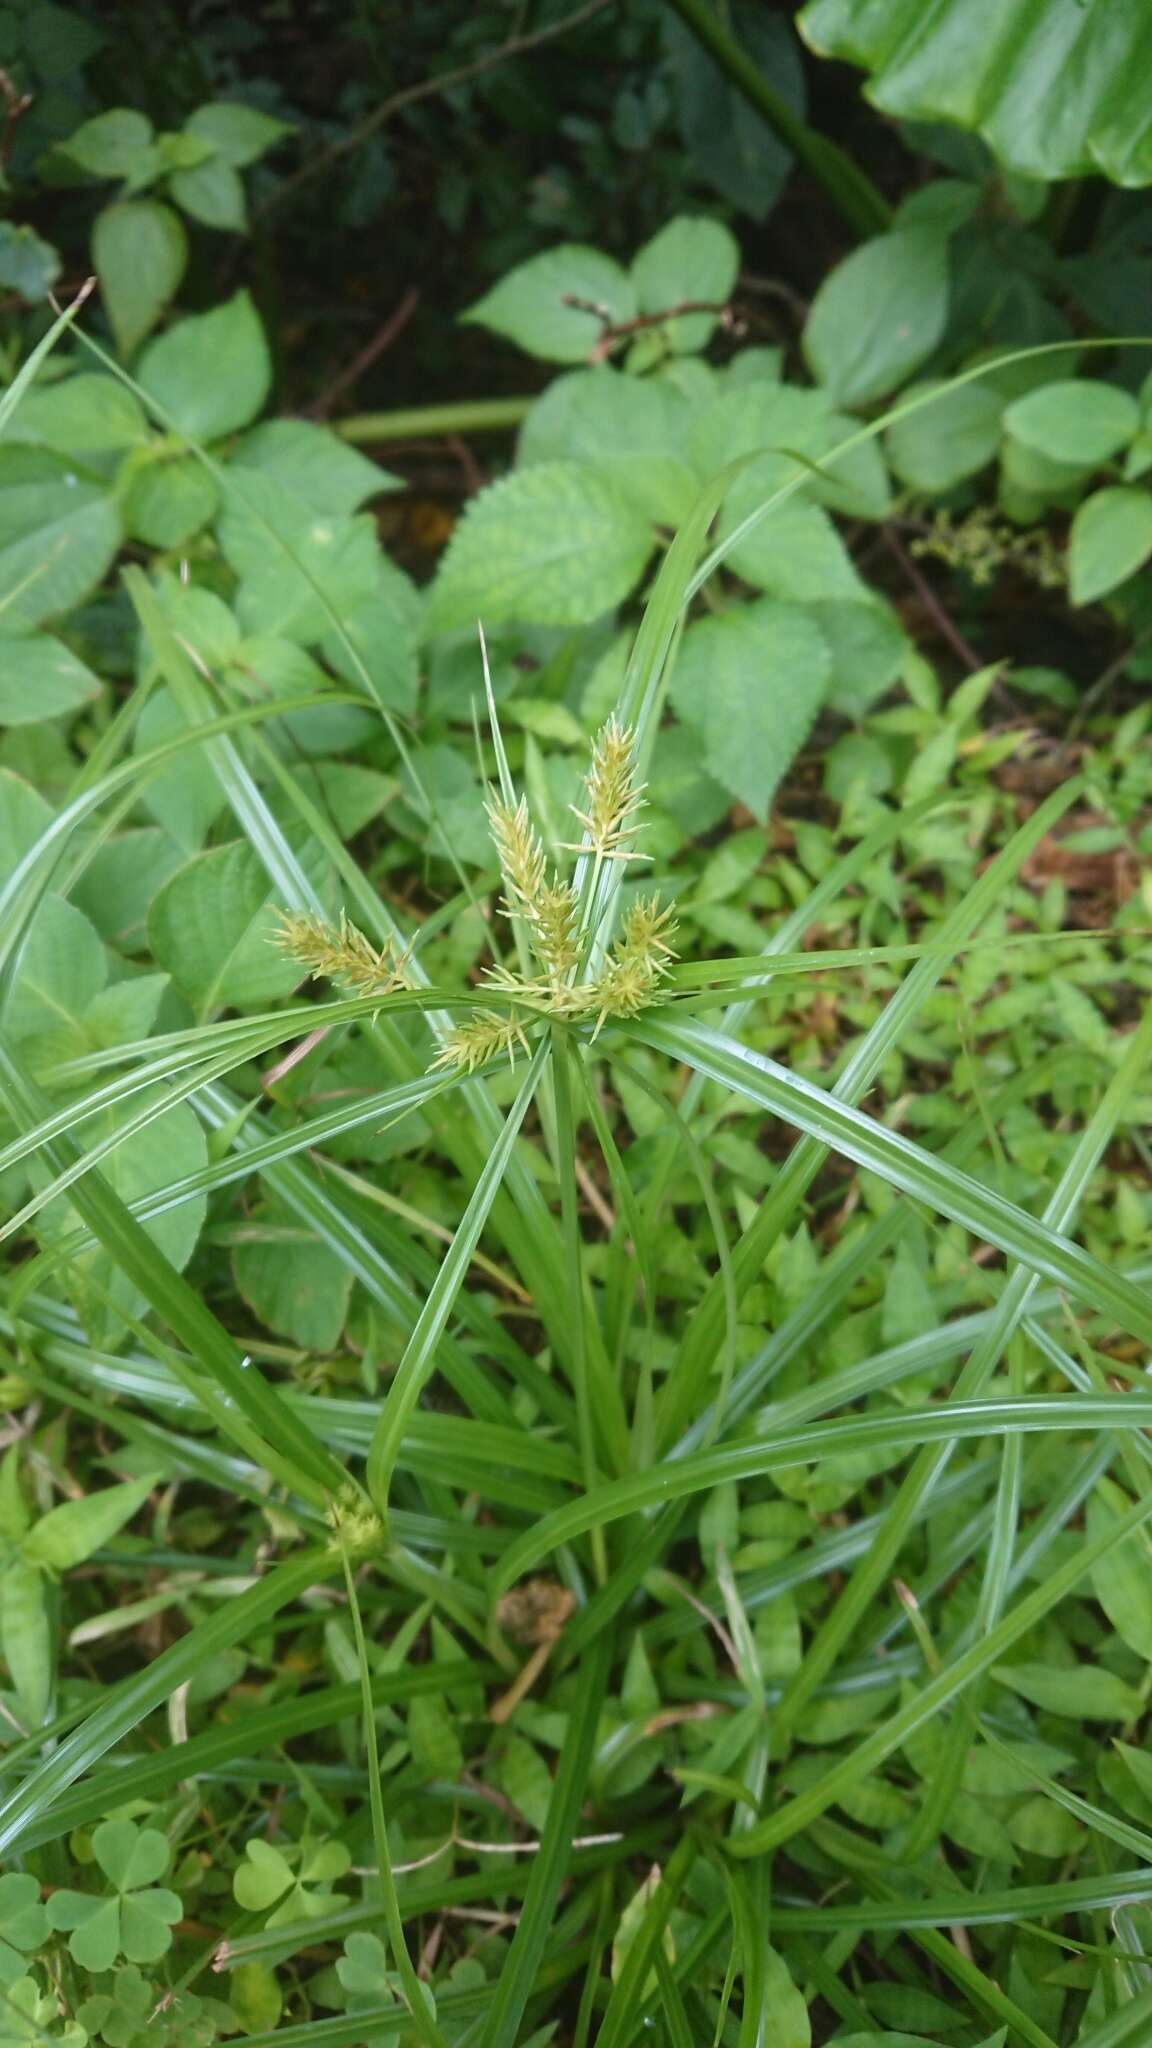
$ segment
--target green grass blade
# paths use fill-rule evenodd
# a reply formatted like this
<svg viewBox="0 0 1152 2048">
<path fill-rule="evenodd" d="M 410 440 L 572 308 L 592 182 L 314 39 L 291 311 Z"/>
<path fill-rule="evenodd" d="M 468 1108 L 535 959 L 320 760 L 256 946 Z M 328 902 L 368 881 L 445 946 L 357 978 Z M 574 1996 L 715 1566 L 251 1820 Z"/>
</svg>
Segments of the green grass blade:
<svg viewBox="0 0 1152 2048">
<path fill-rule="evenodd" d="M 676 1060 L 685 1062 L 781 1119 L 798 1125 L 820 1143 L 879 1175 L 904 1194 L 958 1223 L 1038 1273 L 1053 1279 L 1123 1329 L 1152 1344 L 1152 1299 L 1118 1273 L 990 1188 L 772 1061 L 699 1024 L 674 1022 L 657 1016 L 628 1027 L 628 1035 Z"/>
<path fill-rule="evenodd" d="M 587 1533 L 592 1527 L 721 1485 L 836 1456 L 962 1440 L 1010 1432 L 1144 1429 L 1152 1425 L 1152 1394 L 1077 1397 L 1032 1395 L 1018 1401 L 1007 1398 L 948 1402 L 940 1406 L 868 1414 L 729 1445 L 626 1477 L 566 1506 L 512 1542 L 496 1573 L 497 1585 L 502 1591 L 554 1549 Z"/>
<path fill-rule="evenodd" d="M 538 1085 L 546 1057 L 546 1046 L 541 1045 L 533 1056 L 514 1103 L 506 1116 L 501 1134 L 475 1186 L 449 1252 L 441 1266 L 390 1385 L 368 1455 L 367 1477 L 370 1493 L 379 1510 L 386 1510 L 391 1479 L 409 1419 L 435 1366 L 437 1345 L 504 1175 L 520 1127 Z"/>
<path fill-rule="evenodd" d="M 890 1572 L 914 1507 L 936 1484 L 948 1453 L 920 1455 L 907 1476 L 890 1511 L 888 1529 L 869 1554 L 811 1644 L 798 1674 L 788 1689 L 778 1717 L 783 1726 L 795 1725 L 795 1717 L 830 1669 Z M 1074 1217 L 1087 1185 L 1128 1106 L 1152 1048 L 1152 1008 L 1126 1043 L 1121 1062 L 1084 1130 L 1044 1212 L 1040 1228 L 1057 1232 Z M 993 1375 L 1001 1355 L 1036 1296 L 1036 1273 L 1018 1268 L 1013 1271 L 953 1390 L 954 1400 L 980 1394 Z M 995 1618 L 991 1601 L 984 1609 L 984 1622 Z M 1001 1560 L 1001 1571 L 1007 1571 L 1008 1560 Z"/>
<path fill-rule="evenodd" d="M 779 1846 L 817 1819 L 850 1787 L 865 1779 L 915 1732 L 967 1689 L 1082 1582 L 1093 1566 L 1117 1543 L 1152 1517 L 1152 1496 L 1139 1502 L 1095 1538 L 1084 1542 L 1078 1551 L 1004 1617 L 987 1634 L 902 1707 L 858 1747 L 829 1768 L 819 1783 L 792 1799 L 745 1834 L 728 1838 L 729 1852 L 739 1855 L 762 1853 Z"/>
<path fill-rule="evenodd" d="M 79 1777 L 128 1732 L 169 1699 L 176 1688 L 196 1675 L 208 1658 L 233 1645 L 248 1641 L 294 1600 L 315 1585 L 340 1573 L 340 1551 L 327 1548 L 308 1552 L 273 1568 L 264 1579 L 177 1641 L 139 1673 L 111 1688 L 99 1706 L 54 1750 L 47 1754 L 0 1806 L 0 1853 L 20 1847 L 25 1834 Z"/>
<path fill-rule="evenodd" d="M 0 437 L 4 434 L 10 421 L 29 389 L 43 364 L 75 320 L 95 286 L 96 279 L 90 276 L 78 291 L 70 306 L 60 313 L 46 333 L 30 353 L 0 399 Z"/>
<path fill-rule="evenodd" d="M 830 1094 L 849 1105 L 858 1101 L 866 1092 L 945 971 L 947 952 L 959 945 L 993 907 L 1029 855 L 1079 793 L 1082 784 L 1074 780 L 1052 794 L 1020 828 L 936 930 L 933 943 L 938 949 L 917 962 L 847 1059 Z M 736 1248 L 733 1259 L 733 1279 L 739 1301 L 760 1274 L 773 1245 L 794 1214 L 827 1156 L 828 1145 L 811 1135 L 796 1145 L 778 1174 L 754 1222 Z M 704 1388 L 726 1313 L 725 1289 L 718 1278 L 712 1282 L 693 1315 L 682 1342 L 682 1380 L 686 1388 Z"/>
<path fill-rule="evenodd" d="M 70 1198 L 89 1229 L 239 1413 L 250 1421 L 271 1448 L 282 1478 L 317 1505 L 344 1484 L 346 1476 L 338 1461 L 299 1419 L 253 1365 L 240 1359 L 233 1340 L 185 1279 L 172 1266 L 109 1185 L 96 1174 L 75 1182 Z M 14 1116 L 21 1121 L 43 1118 L 43 1101 L 9 1049 L 0 1041 L 0 1086 Z M 53 1148 L 48 1157 L 61 1168 L 64 1154 Z"/>
<path fill-rule="evenodd" d="M 579 1831 L 579 1817 L 584 1801 L 613 1654 L 613 1641 L 609 1630 L 599 1636 L 583 1661 L 568 1702 L 569 1733 L 560 1753 L 538 1854 L 533 1859 L 519 1922 L 495 1990 L 481 2040 L 481 2048 L 507 2048 L 517 2037 L 553 1927 L 558 1896 L 571 1867 L 571 1842 Z"/>
</svg>

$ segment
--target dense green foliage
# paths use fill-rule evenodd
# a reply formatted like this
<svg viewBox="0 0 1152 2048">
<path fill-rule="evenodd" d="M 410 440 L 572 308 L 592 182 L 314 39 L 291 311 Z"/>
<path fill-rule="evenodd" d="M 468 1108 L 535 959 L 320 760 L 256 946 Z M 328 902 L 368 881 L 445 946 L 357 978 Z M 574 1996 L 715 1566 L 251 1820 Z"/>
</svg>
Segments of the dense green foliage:
<svg viewBox="0 0 1152 2048">
<path fill-rule="evenodd" d="M 1026 145 L 1043 75 L 954 7 L 938 20 L 985 59 L 981 96 L 941 103 L 932 37 L 916 80 L 895 68 L 904 9 L 812 0 L 800 30 L 876 69 L 875 101 L 922 125 L 886 130 L 808 61 L 786 12 L 666 5 L 390 10 L 319 0 L 303 43 L 279 9 L 103 12 L 24 1 L 0 9 L 9 120 L 0 261 L 0 1235 L 0 2044 L 422 2043 L 464 2047 L 1121 2048 L 1152 2028 L 1152 1583 L 1150 1542 L 1152 715 L 1152 383 L 1144 353 L 1152 198 L 1042 180 L 1095 165 L 1139 183 L 1139 150 L 1082 94 L 1042 161 Z M 365 228 L 396 230 L 376 340 L 326 297 L 331 250 L 361 279 Z M 172 31 L 162 76 L 141 30 Z M 433 218 L 456 260 L 422 252 Z"/>
</svg>

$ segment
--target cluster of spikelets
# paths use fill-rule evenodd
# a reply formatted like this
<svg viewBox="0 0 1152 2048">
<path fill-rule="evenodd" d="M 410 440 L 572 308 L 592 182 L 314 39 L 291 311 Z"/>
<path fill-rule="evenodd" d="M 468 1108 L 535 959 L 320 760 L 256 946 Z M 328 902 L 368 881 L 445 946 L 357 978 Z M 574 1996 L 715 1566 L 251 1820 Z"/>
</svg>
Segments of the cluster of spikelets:
<svg viewBox="0 0 1152 2048">
<path fill-rule="evenodd" d="M 329 1544 L 330 1550 L 345 1554 L 352 1562 L 376 1554 L 385 1547 L 386 1533 L 384 1525 L 363 1495 L 354 1487 L 348 1484 L 329 1504 L 325 1517 L 332 1532 Z"/>
<path fill-rule="evenodd" d="M 517 1050 L 529 1051 L 524 1025 L 541 1016 L 594 1024 L 594 1037 L 609 1019 L 634 1017 L 658 997 L 674 956 L 675 917 L 655 897 L 638 899 L 622 914 L 620 934 L 595 973 L 578 979 L 590 936 L 580 898 L 572 884 L 551 870 L 523 798 L 514 804 L 493 796 L 486 809 L 502 875 L 505 916 L 519 922 L 536 972 L 522 974 L 503 966 L 488 971 L 487 985 L 513 1006 L 510 1010 L 479 1007 L 447 1035 L 435 1065 L 473 1071 L 504 1055 L 514 1063 Z M 587 900 L 594 903 L 603 863 L 643 858 L 631 845 L 643 804 L 643 787 L 636 778 L 632 733 L 612 716 L 597 737 L 586 782 L 586 809 L 572 808 L 586 835 L 575 851 L 592 858 L 595 867 Z M 315 977 L 324 976 L 363 996 L 386 996 L 407 985 L 407 959 L 389 944 L 378 950 L 343 914 L 335 929 L 314 915 L 283 913 L 276 942 Z"/>
<path fill-rule="evenodd" d="M 283 912 L 273 941 L 308 970 L 312 978 L 325 978 L 338 982 L 357 995 L 383 998 L 409 985 L 406 977 L 407 959 L 387 941 L 379 950 L 342 912 L 338 926 L 332 927 L 316 914 Z"/>
<path fill-rule="evenodd" d="M 515 805 L 494 796 L 486 808 L 502 874 L 505 915 L 521 922 L 537 972 L 528 976 L 503 967 L 489 971 L 487 983 L 518 1006 L 511 1013 L 480 1008 L 448 1036 L 436 1064 L 473 1070 L 504 1054 L 514 1063 L 517 1049 L 528 1050 L 524 1027 L 532 1013 L 595 1024 L 594 1037 L 609 1018 L 634 1016 L 657 997 L 672 960 L 675 920 L 656 898 L 637 900 L 622 916 L 621 931 L 598 972 L 586 979 L 577 978 L 588 935 L 583 923 L 581 902 L 573 885 L 548 869 L 544 849 L 522 797 Z M 581 845 L 567 849 L 591 856 L 597 867 L 589 897 L 595 900 L 595 883 L 602 863 L 642 858 L 632 845 L 643 803 L 643 787 L 636 778 L 632 733 L 613 716 L 597 736 L 586 781 L 586 809 L 572 808 L 586 835 Z"/>
</svg>

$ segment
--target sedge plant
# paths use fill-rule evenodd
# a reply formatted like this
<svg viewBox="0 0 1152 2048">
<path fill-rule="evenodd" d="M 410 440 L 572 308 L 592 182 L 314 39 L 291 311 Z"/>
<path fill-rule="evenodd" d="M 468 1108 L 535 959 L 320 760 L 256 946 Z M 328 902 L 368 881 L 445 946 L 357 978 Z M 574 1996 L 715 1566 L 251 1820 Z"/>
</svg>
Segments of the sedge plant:
<svg viewBox="0 0 1152 2048">
<path fill-rule="evenodd" d="M 227 1599 L 177 1584 L 181 1632 L 93 1692 L 55 1671 L 44 1709 L 4 1747 L 0 1842 L 8 1867 L 50 1883 L 65 1845 L 129 1801 L 190 1844 L 202 1809 L 225 1860 L 257 1837 L 274 1786 L 360 1845 L 292 1923 L 269 1900 L 181 1954 L 183 1989 L 212 1969 L 237 1995 L 285 1964 L 296 2008 L 248 2038 L 353 2043 L 367 2037 L 503 2048 L 560 2035 L 577 2043 L 885 2039 L 952 2016 L 952 2039 L 1056 2046 L 1052 2002 L 1032 1999 L 1038 1955 L 1090 1957 L 1064 2007 L 1086 2048 L 1134 2038 L 1148 2008 L 1135 1915 L 1152 1896 L 1140 1766 L 1097 1769 L 1082 1723 L 1107 1713 L 1132 1737 L 1147 1710 L 1151 1401 L 1138 1366 L 1152 1340 L 1146 1264 L 1110 1255 L 1079 1219 L 1146 1106 L 1152 1031 L 1131 935 L 1114 936 L 1113 980 L 1138 994 L 1069 1079 L 1058 1055 L 1024 1073 L 991 1060 L 950 1120 L 910 1114 L 906 1065 L 984 944 L 1011 985 L 1014 954 L 996 919 L 1082 792 L 1072 777 L 1009 829 L 979 873 L 905 944 L 825 947 L 943 794 L 912 812 L 887 807 L 775 925 L 760 954 L 688 959 L 673 888 L 643 868 L 645 786 L 684 609 L 705 578 L 721 479 L 682 526 L 653 582 L 619 698 L 594 740 L 571 845 L 546 846 L 491 708 L 488 821 L 499 884 L 488 965 L 473 978 L 433 978 L 429 927 L 387 908 L 268 731 L 276 706 L 236 708 L 169 630 L 145 575 L 128 579 L 149 660 L 183 710 L 179 736 L 129 757 L 129 715 L 20 861 L 0 901 L 5 996 L 50 894 L 72 891 L 148 776 L 173 759 L 204 760 L 281 913 L 266 945 L 324 989 L 94 1049 L 0 1047 L 5 1168 L 35 1167 L 18 1212 L 33 1255 L 13 1269 L 0 1324 L 30 1395 L 93 1427 L 113 1464 L 158 1475 L 155 1516 L 188 1488 L 240 1505 L 256 1531 Z M 204 1263 L 181 1271 L 157 1226 L 198 1201 L 244 1244 L 235 1190 L 249 1190 L 360 1302 L 358 1378 L 314 1382 L 299 1351 L 240 1340 L 236 1302 Z M 789 1058 L 764 1015 L 815 986 L 852 993 L 860 1014 L 827 1061 Z M 194 1164 L 138 1192 L 116 1162 L 177 1106 L 211 1137 Z M 276 1674 L 243 1716 L 166 1722 L 204 1671 L 237 1656 Z M 360 1139 L 383 1134 L 433 1162 L 426 1209 L 395 1201 Z M 370 1079 L 297 1097 L 283 1079 L 349 1045 Z M 326 2019 L 308 1959 L 339 1949 L 361 2003 Z M 1023 1113 L 1061 1126 L 1049 1162 L 1004 1170 Z M 68 1296 L 118 1309 L 117 1337 L 102 1342 Z M 974 1788 L 993 1785 L 991 1825 L 973 1820 Z M 167 1557 L 155 1518 L 135 1557 Z M 1051 1718 L 1081 1700 L 1063 1748 Z M 804 486 L 801 467 L 758 517 Z M 1065 940 L 1034 944 L 1043 971 Z M 467 1953 L 450 1931 L 475 1913 Z"/>
</svg>

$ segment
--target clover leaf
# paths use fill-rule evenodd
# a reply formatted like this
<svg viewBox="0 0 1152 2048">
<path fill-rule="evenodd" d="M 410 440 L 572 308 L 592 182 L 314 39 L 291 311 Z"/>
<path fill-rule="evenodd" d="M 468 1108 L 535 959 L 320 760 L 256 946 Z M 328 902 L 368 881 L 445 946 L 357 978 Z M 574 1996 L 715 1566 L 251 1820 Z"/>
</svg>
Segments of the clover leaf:
<svg viewBox="0 0 1152 2048">
<path fill-rule="evenodd" d="M 78 2018 L 90 2036 L 98 2035 L 112 2048 L 130 2048 L 134 2040 L 146 2030 L 150 2016 L 163 1996 L 135 1965 L 129 1964 L 116 1971 L 111 1991 L 95 1993 L 78 2007 Z"/>
<path fill-rule="evenodd" d="M 181 1918 L 183 1907 L 177 1894 L 156 1886 L 154 1881 L 166 1872 L 170 1858 L 169 1843 L 161 1832 L 126 1821 L 104 1821 L 92 1835 L 94 1855 L 110 1884 L 104 1896 L 65 1890 L 52 1894 L 47 1908 L 50 1925 L 60 1931 L 70 1931 L 69 1950 L 76 1963 L 91 1971 L 106 1971 L 122 1956 L 135 1963 L 154 1962 L 172 1946 L 172 1925 Z"/>
<path fill-rule="evenodd" d="M 240 1865 L 234 1876 L 233 1889 L 237 1902 L 248 1911 L 262 1912 L 272 1908 L 264 1925 L 274 1927 L 323 1916 L 331 1908 L 333 1882 L 347 1873 L 351 1860 L 348 1850 L 338 1842 L 305 1843 L 282 1850 L 256 1838 L 246 1844 L 246 1861 Z M 298 1872 L 292 1865 L 299 1858 Z"/>
<path fill-rule="evenodd" d="M 97 2036 L 110 2048 L 209 2048 L 220 2034 L 236 2031 L 237 2021 L 229 2006 L 221 2001 L 184 1992 L 165 2002 L 169 1995 L 131 1963 L 116 1971 L 110 1991 L 97 1992 L 78 2007 L 78 2019 L 91 2038 Z"/>
<path fill-rule="evenodd" d="M 43 1945 L 49 1931 L 48 1916 L 40 1898 L 40 1885 L 35 1877 L 17 1872 L 0 1876 L 0 1985 L 10 1984 L 24 1975 L 27 1967 L 26 1956 Z"/>
<path fill-rule="evenodd" d="M 350 2013 L 387 2005 L 398 1999 L 398 1982 L 389 1968 L 389 1953 L 381 1939 L 369 1932 L 356 1932 L 346 1938 L 344 1955 L 335 1963 L 336 1975 L 346 1994 L 347 2008 Z"/>
<path fill-rule="evenodd" d="M 55 1995 L 44 1995 L 33 1976 L 25 1975 L 8 1984 L 0 1997 L 0 2048 L 42 2048 L 45 2041 L 57 2044 L 57 2048 L 85 2048 L 87 2036 L 83 2027 L 75 2022 L 67 2022 L 59 2030 L 53 2024 L 60 2016 Z"/>
<path fill-rule="evenodd" d="M 351 1934 L 345 1941 L 345 1954 L 335 1965 L 337 1977 L 346 1994 L 346 2010 L 353 2014 L 406 2003 L 399 1977 L 388 1968 L 388 1952 L 380 1938 L 367 1932 Z M 421 1982 L 419 1988 L 429 2016 L 434 2022 L 436 2017 L 435 1995 L 430 1984 Z"/>
</svg>

